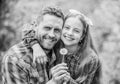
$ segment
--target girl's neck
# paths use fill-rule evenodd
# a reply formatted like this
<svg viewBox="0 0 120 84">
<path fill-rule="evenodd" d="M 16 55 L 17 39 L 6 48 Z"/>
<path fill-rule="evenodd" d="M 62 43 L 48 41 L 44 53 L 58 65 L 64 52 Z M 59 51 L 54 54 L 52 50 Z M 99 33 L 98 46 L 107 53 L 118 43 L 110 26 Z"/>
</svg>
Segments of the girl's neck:
<svg viewBox="0 0 120 84">
<path fill-rule="evenodd" d="M 64 47 L 68 50 L 68 54 L 73 54 L 77 51 L 78 47 L 78 45 L 73 45 L 71 46 L 66 46 Z"/>
</svg>

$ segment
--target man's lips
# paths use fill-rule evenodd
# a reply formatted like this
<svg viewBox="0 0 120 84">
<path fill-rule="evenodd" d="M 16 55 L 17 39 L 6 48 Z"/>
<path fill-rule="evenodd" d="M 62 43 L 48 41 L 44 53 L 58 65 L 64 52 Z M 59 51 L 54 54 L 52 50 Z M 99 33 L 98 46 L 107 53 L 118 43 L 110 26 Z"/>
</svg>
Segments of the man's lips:
<svg viewBox="0 0 120 84">
<path fill-rule="evenodd" d="M 54 42 L 55 41 L 56 43 L 57 39 L 53 37 L 44 37 L 46 36 L 42 37 L 46 40 L 48 40 L 50 42 Z"/>
<path fill-rule="evenodd" d="M 50 43 L 57 42 L 55 40 L 51 39 L 44 39 Z"/>
<path fill-rule="evenodd" d="M 52 39 L 47 38 L 43 38 L 46 43 L 49 44 L 54 44 L 56 41 Z"/>
</svg>

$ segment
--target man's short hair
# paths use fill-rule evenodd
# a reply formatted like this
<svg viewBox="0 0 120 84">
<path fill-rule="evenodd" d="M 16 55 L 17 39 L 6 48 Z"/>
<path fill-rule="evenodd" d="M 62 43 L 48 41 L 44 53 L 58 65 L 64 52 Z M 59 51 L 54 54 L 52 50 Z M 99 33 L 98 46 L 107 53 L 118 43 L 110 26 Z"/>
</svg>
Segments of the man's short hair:
<svg viewBox="0 0 120 84">
<path fill-rule="evenodd" d="M 64 15 L 62 11 L 59 7 L 53 6 L 48 6 L 44 8 L 43 9 L 41 12 L 40 17 L 39 15 L 37 22 L 38 20 L 38 24 L 39 23 L 44 15 L 48 14 L 53 15 L 60 18 L 64 21 Z"/>
</svg>

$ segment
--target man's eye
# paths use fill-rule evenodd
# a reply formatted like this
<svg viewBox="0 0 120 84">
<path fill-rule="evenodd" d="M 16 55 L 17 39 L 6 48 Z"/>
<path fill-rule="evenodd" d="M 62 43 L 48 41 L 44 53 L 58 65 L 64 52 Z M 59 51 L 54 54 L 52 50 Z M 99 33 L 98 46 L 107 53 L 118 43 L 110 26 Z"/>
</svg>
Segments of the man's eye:
<svg viewBox="0 0 120 84">
<path fill-rule="evenodd" d="M 62 31 L 60 29 L 56 29 L 54 30 L 56 33 L 60 33 Z"/>
<path fill-rule="evenodd" d="M 43 28 L 46 30 L 50 30 L 52 28 L 48 26 L 47 26 Z"/>
</svg>

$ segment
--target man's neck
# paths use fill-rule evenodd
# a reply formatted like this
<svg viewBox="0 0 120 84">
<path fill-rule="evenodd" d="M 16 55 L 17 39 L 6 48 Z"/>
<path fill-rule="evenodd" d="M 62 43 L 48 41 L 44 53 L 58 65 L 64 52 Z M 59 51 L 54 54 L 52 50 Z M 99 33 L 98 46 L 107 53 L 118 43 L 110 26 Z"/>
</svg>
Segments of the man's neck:
<svg viewBox="0 0 120 84">
<path fill-rule="evenodd" d="M 43 48 L 43 49 L 47 56 L 49 54 L 52 49 L 47 49 Z"/>
<path fill-rule="evenodd" d="M 44 50 L 47 55 L 50 51 L 51 50 L 45 50 L 44 48 Z"/>
</svg>

